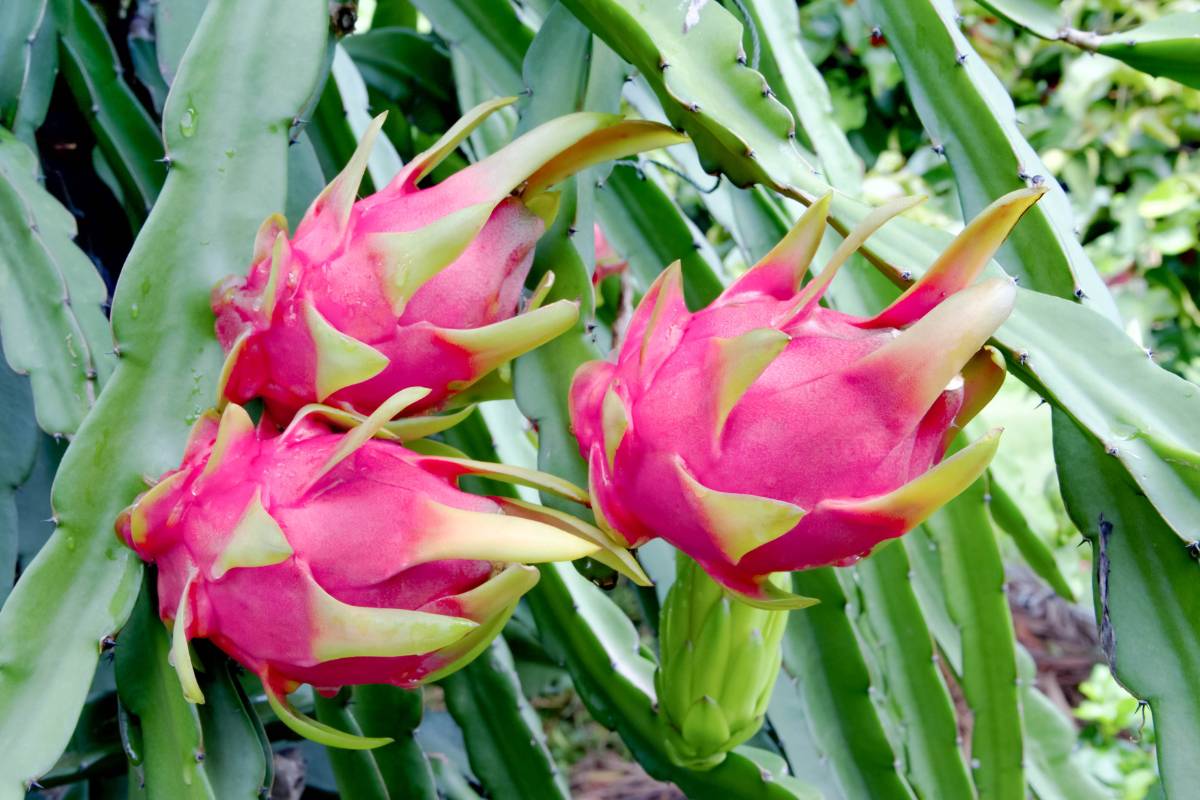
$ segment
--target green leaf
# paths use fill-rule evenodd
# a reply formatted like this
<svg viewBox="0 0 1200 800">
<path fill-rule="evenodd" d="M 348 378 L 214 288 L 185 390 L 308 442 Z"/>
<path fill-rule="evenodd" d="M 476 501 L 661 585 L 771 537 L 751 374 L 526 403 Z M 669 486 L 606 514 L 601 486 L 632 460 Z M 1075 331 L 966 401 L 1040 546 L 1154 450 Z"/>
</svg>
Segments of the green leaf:
<svg viewBox="0 0 1200 800">
<path fill-rule="evenodd" d="M 344 115 L 356 147 L 372 122 L 367 87 L 355 63 L 340 44 L 336 45 L 332 64 L 330 85 L 335 83 L 344 107 Z M 381 188 L 387 185 L 403 165 L 399 156 L 389 139 L 385 135 L 377 137 L 369 155 L 367 172 L 375 186 Z"/>
<path fill-rule="evenodd" d="M 157 46 L 153 31 L 150 27 L 151 12 L 145 7 L 149 4 L 138 2 L 138 11 L 126 40 L 128 46 L 129 56 L 133 66 L 134 75 L 150 96 L 154 113 L 161 115 L 169 90 L 158 65 Z"/>
<path fill-rule="evenodd" d="M 98 659 L 100 640 L 122 625 L 138 592 L 139 562 L 112 534 L 114 517 L 144 488 L 143 475 L 156 476 L 177 465 L 191 424 L 214 399 L 215 383 L 223 358 L 213 335 L 209 298 L 212 284 L 247 262 L 260 220 L 283 207 L 288 126 L 312 90 L 319 73 L 327 26 L 323 3 L 266 2 L 249 5 L 228 0 L 213 0 L 172 90 L 164 115 L 164 137 L 175 165 L 123 268 L 112 310 L 113 332 L 123 358 L 62 462 L 53 497 L 62 525 L 21 578 L 0 614 L 0 774 L 0 796 L 10 796 L 50 767 L 68 739 Z"/>
<path fill-rule="evenodd" d="M 372 30 L 390 26 L 414 28 L 417 26 L 418 14 L 416 9 L 409 0 L 378 0 L 371 21 Z"/>
<path fill-rule="evenodd" d="M 1004 568 L 986 509 L 982 479 L 937 512 L 921 527 L 928 533 L 928 543 L 936 549 L 940 561 L 942 586 L 949 614 L 961 640 L 960 684 L 974 721 L 969 748 L 973 776 L 980 800 L 1024 799 L 1025 787 L 1022 766 L 1022 735 L 1013 626 L 1004 589 Z"/>
<path fill-rule="evenodd" d="M 119 60 L 96 9 L 86 0 L 62 0 L 60 49 L 61 68 L 82 115 L 87 120 L 108 165 L 116 176 L 127 211 L 138 224 L 145 219 L 160 190 L 167 171 L 163 159 L 163 143 L 155 124 L 124 80 Z"/>
<path fill-rule="evenodd" d="M 441 681 L 447 707 L 464 734 L 472 771 L 478 775 L 489 795 L 497 800 L 521 800 L 525 798 L 570 798 L 570 793 L 566 778 L 547 749 L 544 731 L 537 713 L 523 696 L 507 644 L 500 636 L 476 660 Z"/>
<path fill-rule="evenodd" d="M 54 10 L 51 0 L 33 0 L 6 7 L 6 17 L 0 33 L 0 125 L 8 128 L 30 148 L 36 147 L 34 133 L 41 125 L 47 112 L 58 67 Z"/>
<path fill-rule="evenodd" d="M 496 95 L 507 96 L 520 94 L 525 88 L 522 76 L 522 65 L 525 53 L 533 39 L 533 32 L 521 22 L 511 4 L 494 2 L 490 0 L 413 0 L 413 3 L 432 24 L 435 31 L 444 39 L 468 54 Z"/>
<path fill-rule="evenodd" d="M 1101 36 L 1095 47 L 1097 52 L 1120 60 L 1132 67 L 1152 75 L 1170 78 L 1190 88 L 1200 88 L 1200 14 L 1193 11 L 1170 14 L 1127 31 Z"/>
<path fill-rule="evenodd" d="M 308 139 L 320 165 L 326 182 L 332 181 L 349 161 L 357 146 L 358 140 L 350 123 L 347 105 L 343 100 L 338 82 L 331 76 L 325 82 L 307 123 L 302 132 Z M 367 172 L 363 177 L 358 194 L 364 196 L 376 191 L 372 172 Z M 330 66 L 335 54 L 331 53 Z"/>
<path fill-rule="evenodd" d="M 796 721 L 779 714 L 781 706 L 774 701 L 770 721 L 781 737 L 785 751 L 791 759 L 793 736 L 806 748 L 813 747 L 827 759 L 843 798 L 912 798 L 912 791 L 899 772 L 901 768 L 870 697 L 871 678 L 846 611 L 847 599 L 832 567 L 793 573 L 793 592 L 821 600 L 817 605 L 790 614 L 783 644 L 783 669 L 792 682 L 777 685 L 776 692 L 791 689 L 801 700 L 805 719 Z M 807 731 L 792 732 L 796 727 L 807 723 Z"/>
<path fill-rule="evenodd" d="M 1063 498 L 1074 525 L 1092 542 L 1095 596 L 1101 643 L 1115 677 L 1131 694 L 1148 702 L 1154 715 L 1159 770 L 1165 796 L 1188 796 L 1200 782 L 1200 739 L 1194 734 L 1200 724 L 1200 695 L 1192 684 L 1200 670 L 1200 567 L 1195 556 L 1161 520 L 1118 463 L 1059 411 L 1053 416 L 1054 444 Z"/>
<path fill-rule="evenodd" d="M 37 157 L 9 132 L 0 128 L 0 287 L 0 332 L 8 365 L 17 372 L 30 374 L 39 426 L 51 434 L 74 434 L 95 400 L 97 388 L 113 370 L 108 324 L 101 306 L 108 293 L 91 260 L 72 242 L 77 230 L 74 217 L 40 185 Z"/>
</svg>

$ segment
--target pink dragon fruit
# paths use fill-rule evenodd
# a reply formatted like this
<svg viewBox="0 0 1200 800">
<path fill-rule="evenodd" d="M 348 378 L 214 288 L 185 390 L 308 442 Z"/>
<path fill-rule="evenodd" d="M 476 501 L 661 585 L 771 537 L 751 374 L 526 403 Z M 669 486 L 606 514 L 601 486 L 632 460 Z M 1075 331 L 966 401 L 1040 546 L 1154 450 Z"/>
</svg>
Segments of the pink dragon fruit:
<svg viewBox="0 0 1200 800">
<path fill-rule="evenodd" d="M 609 276 L 624 273 L 628 268 L 628 261 L 620 256 L 612 247 L 598 222 L 594 227 L 594 242 L 595 266 L 592 278 L 593 285 L 597 285 Z"/>
<path fill-rule="evenodd" d="M 257 430 L 242 406 L 229 403 L 219 418 L 212 411 L 196 423 L 180 468 L 168 473 L 117 519 L 117 534 L 145 560 L 157 564 L 160 615 L 173 631 L 172 657 L 189 701 L 204 702 L 188 653 L 188 639 L 206 637 L 260 677 L 281 719 L 309 737 L 338 746 L 371 747 L 384 741 L 351 737 L 300 715 L 286 700 L 286 694 L 306 682 L 327 694 L 349 684 L 378 683 L 412 686 L 435 679 L 464 665 L 489 643 L 512 612 L 519 597 L 536 583 L 540 573 L 527 564 L 593 555 L 646 582 L 635 561 L 597 529 L 565 514 L 515 500 L 471 495 L 456 488 L 456 479 L 469 472 L 534 485 L 581 502 L 588 498 L 583 490 L 542 473 L 445 455 L 425 455 L 373 436 L 395 437 L 385 421 L 429 393 L 418 386 L 399 393 L 348 433 L 335 432 L 316 418 L 338 411 L 312 405 L 279 434 L 265 420 Z"/>
<path fill-rule="evenodd" d="M 915 203 L 907 198 L 876 210 L 842 242 L 823 271 L 801 289 L 801 280 L 824 232 L 830 197 L 816 201 L 779 245 L 708 307 L 692 314 L 684 304 L 678 263 L 664 272 L 639 304 L 615 362 L 588 362 L 575 375 L 570 397 L 572 425 L 590 469 L 591 489 L 599 524 L 632 547 L 659 535 L 695 559 L 724 586 L 763 607 L 798 607 L 807 601 L 787 594 L 766 579 L 771 573 L 854 562 L 881 542 L 902 535 L 974 481 L 986 467 L 998 444 L 997 430 L 941 461 L 952 438 L 998 389 L 1004 377 L 1003 359 L 984 343 L 1009 315 L 1017 292 L 1011 280 L 994 279 L 970 286 L 1024 211 L 1040 197 L 1042 189 L 1016 191 L 995 202 L 962 232 L 927 273 L 892 305 L 872 318 L 859 318 L 818 305 L 839 266 L 884 222 Z"/>
<path fill-rule="evenodd" d="M 549 187 L 597 162 L 679 142 L 682 137 L 666 126 L 596 113 L 572 113 L 534 129 L 491 156 L 427 189 L 419 183 L 489 115 L 516 98 L 487 102 L 468 113 L 431 148 L 414 159 L 382 191 L 354 202 L 372 144 L 384 117 L 376 119 L 343 172 L 315 200 L 289 242 L 284 219 L 271 216 L 259 231 L 249 275 L 226 281 L 214 290 L 217 336 L 230 354 L 222 384 L 223 395 L 237 403 L 261 395 L 272 414 L 283 421 L 308 402 L 324 402 L 368 414 L 399 389 L 422 384 L 432 391 L 408 413 L 440 407 L 504 363 L 571 327 L 577 316 L 577 305 L 565 299 L 539 308 L 541 292 L 515 317 L 537 240 L 556 213 L 558 196 Z"/>
</svg>

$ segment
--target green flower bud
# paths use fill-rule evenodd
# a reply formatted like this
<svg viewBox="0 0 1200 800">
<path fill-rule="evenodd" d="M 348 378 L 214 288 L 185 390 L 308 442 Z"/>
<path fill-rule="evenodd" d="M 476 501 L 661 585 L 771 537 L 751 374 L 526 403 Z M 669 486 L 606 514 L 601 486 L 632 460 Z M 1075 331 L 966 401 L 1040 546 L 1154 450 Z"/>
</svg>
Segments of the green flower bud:
<svg viewBox="0 0 1200 800">
<path fill-rule="evenodd" d="M 709 769 L 722 762 L 726 753 L 752 736 L 760 728 L 781 663 L 781 643 L 788 612 L 750 607 L 711 579 L 693 560 L 678 552 L 675 579 L 660 613 L 660 664 L 655 676 L 660 724 L 672 761 L 689 769 Z M 770 579 L 784 589 L 785 575 Z"/>
</svg>

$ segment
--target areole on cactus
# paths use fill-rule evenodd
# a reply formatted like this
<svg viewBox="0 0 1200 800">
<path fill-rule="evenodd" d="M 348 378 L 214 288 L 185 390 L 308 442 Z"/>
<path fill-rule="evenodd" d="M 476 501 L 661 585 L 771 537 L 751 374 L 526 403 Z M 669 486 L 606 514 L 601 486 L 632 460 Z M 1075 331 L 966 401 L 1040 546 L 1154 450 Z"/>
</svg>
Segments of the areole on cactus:
<svg viewBox="0 0 1200 800">
<path fill-rule="evenodd" d="M 228 404 L 220 415 L 210 411 L 195 424 L 180 468 L 167 474 L 118 518 L 118 535 L 145 560 L 157 564 L 160 614 L 172 629 L 172 657 L 189 701 L 204 702 L 191 666 L 187 643 L 190 638 L 208 638 L 260 677 L 279 718 L 309 738 L 340 747 L 374 747 L 386 741 L 345 734 L 301 715 L 286 701 L 286 694 L 306 682 L 326 693 L 345 685 L 375 683 L 414 686 L 450 673 L 475 657 L 499 631 L 522 595 L 538 581 L 538 571 L 529 564 L 594 556 L 644 583 L 647 579 L 631 556 L 597 529 L 567 515 L 512 499 L 468 494 L 455 486 L 459 476 L 477 474 L 527 484 L 585 503 L 586 493 L 568 483 L 538 472 L 457 457 L 443 446 L 421 454 L 398 443 L 415 431 L 388 427 L 388 420 L 430 393 L 416 386 L 396 394 L 367 419 L 346 421 L 345 412 L 314 404 L 303 408 L 281 433 L 265 415 L 257 428 L 241 405 Z M 348 432 L 333 431 L 321 418 L 358 424 Z"/>
<path fill-rule="evenodd" d="M 992 279 L 970 286 L 1024 212 L 1044 193 L 1039 188 L 1016 191 L 997 200 L 964 229 L 923 277 L 874 318 L 858 318 L 818 304 L 838 269 L 876 229 L 917 201 L 909 197 L 878 208 L 843 240 L 823 270 L 804 287 L 800 284 L 825 230 L 830 196 L 816 201 L 785 239 L 709 306 L 692 314 L 684 304 L 678 263 L 667 269 L 641 300 L 615 361 L 589 362 L 577 371 L 570 396 L 572 424 L 588 463 L 599 524 L 633 547 L 659 535 L 697 560 L 715 579 L 750 602 L 770 607 L 801 607 L 810 601 L 786 593 L 767 580 L 771 573 L 854 562 L 883 541 L 902 535 L 972 483 L 985 469 L 997 447 L 999 431 L 992 432 L 942 461 L 949 442 L 997 391 L 1005 375 L 1002 357 L 985 343 L 1011 312 L 1017 291 L 1011 280 Z"/>
<path fill-rule="evenodd" d="M 458 121 L 435 145 L 415 158 L 383 189 L 356 202 L 356 193 L 384 116 L 375 119 L 347 166 L 314 201 L 290 241 L 283 217 L 269 217 L 258 234 L 249 275 L 228 280 L 213 290 L 218 336 L 230 355 L 223 381 L 223 394 L 236 403 L 261 395 L 273 415 L 283 420 L 306 403 L 321 402 L 367 414 L 401 388 L 418 385 L 429 387 L 429 394 L 407 410 L 408 414 L 468 402 L 473 394 L 487 394 L 478 382 L 498 367 L 569 328 L 577 319 L 577 305 L 564 299 L 541 307 L 545 286 L 516 314 L 537 241 L 556 213 L 559 197 L 550 187 L 578 171 L 602 161 L 683 141 L 683 137 L 664 125 L 599 113 L 577 113 L 560 117 L 530 131 L 496 153 L 426 189 L 419 184 L 490 114 L 516 100 L 504 98 L 481 104 Z"/>
</svg>

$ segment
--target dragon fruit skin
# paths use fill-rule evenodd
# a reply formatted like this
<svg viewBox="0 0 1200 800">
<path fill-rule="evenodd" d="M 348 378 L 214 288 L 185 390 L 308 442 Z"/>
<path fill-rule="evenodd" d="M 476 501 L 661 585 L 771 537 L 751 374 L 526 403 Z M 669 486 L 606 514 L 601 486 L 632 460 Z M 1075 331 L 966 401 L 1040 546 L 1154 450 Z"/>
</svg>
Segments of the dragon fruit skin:
<svg viewBox="0 0 1200 800">
<path fill-rule="evenodd" d="M 547 188 L 590 164 L 679 141 L 681 136 L 663 125 L 586 112 L 559 118 L 525 134 L 500 151 L 427 189 L 419 184 L 489 114 L 514 100 L 507 98 L 482 105 L 465 116 L 437 144 L 411 161 L 385 189 L 356 202 L 355 197 L 381 117 L 375 121 L 344 171 L 317 197 L 289 241 L 284 219 L 270 217 L 260 230 L 249 275 L 225 281 L 213 291 L 217 336 L 230 355 L 223 386 L 224 396 L 236 403 L 261 395 L 273 416 L 284 421 L 306 403 L 323 402 L 367 415 L 400 389 L 420 384 L 432 392 L 406 414 L 440 407 L 499 366 L 566 330 L 577 318 L 577 305 L 565 299 L 539 308 L 536 301 L 515 317 L 537 240 L 557 209 L 557 195 Z"/>
<path fill-rule="evenodd" d="M 592 278 L 593 285 L 598 285 L 607 277 L 624 273 L 628 268 L 628 261 L 620 256 L 612 246 L 599 224 L 597 222 L 594 226 L 594 244 L 595 266 Z"/>
<path fill-rule="evenodd" d="M 370 438 L 403 403 L 417 402 L 426 390 L 412 388 L 349 433 L 335 432 L 306 411 L 280 435 L 255 427 L 242 407 L 230 403 L 218 419 L 211 411 L 196 424 L 179 469 L 169 472 L 117 519 L 117 535 L 142 558 L 157 565 L 160 615 L 174 631 L 173 659 L 188 699 L 203 703 L 186 648 L 189 638 L 208 638 L 259 677 L 284 716 L 304 720 L 283 699 L 302 682 L 328 693 L 350 684 L 387 683 L 408 687 L 433 680 L 465 664 L 488 644 L 539 575 L 531 563 L 595 555 L 604 544 L 589 540 L 583 523 L 560 524 L 553 512 L 512 500 L 467 494 L 456 487 L 456 478 L 475 471 L 538 483 L 540 474 L 446 456 L 421 455 L 394 442 Z M 548 490 L 560 491 L 560 482 L 543 475 Z M 352 740 L 334 737 L 338 746 L 361 746 Z"/>
<path fill-rule="evenodd" d="M 876 210 L 844 240 L 824 270 L 801 290 L 800 282 L 824 231 L 830 197 L 817 201 L 778 246 L 706 308 L 692 314 L 684 304 L 678 264 L 665 271 L 639 304 L 615 362 L 588 362 L 578 370 L 569 395 L 573 428 L 587 461 L 598 522 L 631 547 L 659 535 L 692 557 L 725 587 L 764 607 L 800 607 L 808 600 L 788 595 L 766 579 L 775 572 L 852 563 L 883 541 L 902 535 L 972 483 L 984 471 L 999 442 L 996 430 L 942 461 L 951 439 L 997 391 L 1004 377 L 1003 360 L 985 342 L 1010 314 L 1017 290 L 1009 279 L 992 279 L 969 287 L 1041 189 L 1020 190 L 998 200 L 967 227 L 923 277 L 878 316 L 862 319 L 818 305 L 837 269 L 875 229 L 914 202 L 898 201 Z"/>
</svg>

